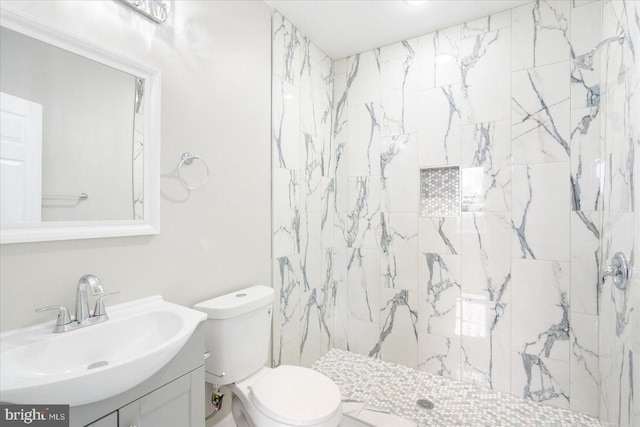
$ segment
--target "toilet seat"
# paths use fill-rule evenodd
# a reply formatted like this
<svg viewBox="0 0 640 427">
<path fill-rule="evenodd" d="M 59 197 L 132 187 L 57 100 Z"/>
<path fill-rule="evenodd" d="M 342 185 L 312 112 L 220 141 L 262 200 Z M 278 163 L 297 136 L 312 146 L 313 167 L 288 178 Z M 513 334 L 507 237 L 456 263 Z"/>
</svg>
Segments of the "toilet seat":
<svg viewBox="0 0 640 427">
<path fill-rule="evenodd" d="M 334 417 L 341 407 L 340 393 L 337 385 L 324 375 L 310 369 L 296 366 L 281 365 L 262 376 L 254 383 L 249 386 L 251 401 L 260 412 L 272 419 L 288 425 L 309 426 L 320 424 Z"/>
</svg>

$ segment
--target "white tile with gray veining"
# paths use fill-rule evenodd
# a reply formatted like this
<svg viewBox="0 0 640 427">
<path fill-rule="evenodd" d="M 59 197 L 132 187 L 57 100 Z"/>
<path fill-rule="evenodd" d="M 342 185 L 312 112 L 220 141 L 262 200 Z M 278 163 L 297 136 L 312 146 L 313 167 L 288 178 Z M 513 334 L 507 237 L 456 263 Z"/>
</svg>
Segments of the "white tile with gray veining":
<svg viewBox="0 0 640 427">
<path fill-rule="evenodd" d="M 299 83 L 302 55 L 302 40 L 303 36 L 296 27 L 291 24 L 284 16 L 276 12 L 272 18 L 272 69 L 273 75 L 278 77 L 292 85 L 297 87 Z"/>
<path fill-rule="evenodd" d="M 570 409 L 574 411 L 597 417 L 598 413 L 599 389 L 600 379 L 598 361 L 599 356 L 598 341 L 598 317 L 595 315 L 571 312 L 571 353 L 570 392 L 571 398 Z"/>
<path fill-rule="evenodd" d="M 511 10 L 506 10 L 498 13 L 473 20 L 465 22 L 462 28 L 462 37 L 466 38 L 475 36 L 492 31 L 494 31 L 511 26 Z"/>
<path fill-rule="evenodd" d="M 605 158 L 608 168 L 604 191 L 610 198 L 606 206 L 617 212 L 628 212 L 634 209 L 634 172 L 633 161 L 634 151 L 637 151 L 640 131 L 637 118 L 639 110 L 638 104 L 640 77 L 637 68 L 637 47 L 640 43 L 639 28 L 632 18 L 638 9 L 637 2 L 606 2 L 605 7 L 607 17 L 604 21 L 603 29 L 604 37 L 619 35 L 621 27 L 625 29 L 625 41 L 621 44 L 613 43 L 602 49 L 607 55 L 606 67 L 603 71 L 606 87 L 606 101 L 609 108 L 604 121 L 603 134 L 606 141 Z"/>
<path fill-rule="evenodd" d="M 460 70 L 462 90 L 464 100 L 463 123 L 477 123 L 509 119 L 511 115 L 511 89 L 510 85 L 511 73 L 510 61 L 511 55 L 511 29 L 507 27 L 494 31 L 481 33 L 471 37 L 465 38 L 461 41 L 460 56 Z"/>
<path fill-rule="evenodd" d="M 502 392 L 509 393 L 511 388 L 509 372 L 510 358 L 510 324 L 511 313 L 510 306 L 502 302 L 494 302 L 467 297 L 464 293 L 461 302 L 460 334 L 461 344 L 461 380 Z"/>
<path fill-rule="evenodd" d="M 550 163 L 524 166 L 520 165 L 512 167 L 513 176 L 512 181 L 512 225 L 513 229 L 512 250 L 513 257 L 520 258 L 548 260 L 569 261 L 570 255 L 570 219 L 568 167 L 567 163 Z"/>
<path fill-rule="evenodd" d="M 435 46 L 434 41 L 436 32 L 427 34 L 417 38 L 417 54 L 418 84 L 418 89 L 420 92 L 428 89 L 433 89 L 435 86 L 435 71 L 436 67 L 435 56 Z"/>
<path fill-rule="evenodd" d="M 419 166 L 433 166 L 454 165 L 459 163 L 460 149 L 460 127 L 463 111 L 463 102 L 461 85 L 453 85 L 434 88 L 419 92 L 418 97 L 418 145 Z"/>
<path fill-rule="evenodd" d="M 346 71 L 341 73 L 337 73 L 337 65 L 334 65 L 333 87 L 332 110 L 331 139 L 334 147 L 345 143 L 347 139 L 348 100 L 349 91 L 355 75 L 355 70 L 348 75 Z M 346 64 L 346 59 L 337 62 Z"/>
<path fill-rule="evenodd" d="M 369 353 L 370 356 L 379 357 L 387 361 L 401 364 L 413 368 L 417 368 L 418 340 L 418 299 L 416 291 L 381 288 L 381 296 L 380 331 L 378 341 Z"/>
<path fill-rule="evenodd" d="M 378 102 L 370 102 L 348 107 L 348 121 L 347 132 L 348 144 L 346 144 L 348 171 L 349 176 L 367 176 L 380 174 L 380 142 L 381 134 L 380 130 L 382 115 L 382 110 Z"/>
<path fill-rule="evenodd" d="M 571 215 L 571 302 L 571 312 L 576 312 L 593 315 L 598 315 L 599 301 L 602 295 L 602 284 L 600 278 L 600 272 L 602 268 L 602 254 L 600 244 L 602 234 L 601 213 L 596 212 L 573 211 Z"/>
<path fill-rule="evenodd" d="M 301 165 L 299 166 L 302 170 L 301 189 L 300 193 L 301 197 L 301 211 L 308 212 L 319 213 L 322 209 L 322 198 L 330 180 L 323 172 L 323 141 L 307 133 L 302 133 L 300 140 Z"/>
<path fill-rule="evenodd" d="M 461 246 L 460 253 L 464 261 L 461 266 L 461 273 L 462 293 L 467 296 L 500 304 L 508 304 L 510 300 L 511 276 L 511 266 L 512 262 L 511 251 L 512 228 L 510 212 L 492 213 L 463 213 L 461 221 Z"/>
<path fill-rule="evenodd" d="M 514 72 L 512 76 L 512 151 L 514 164 L 522 164 L 558 162 L 568 161 L 570 157 L 570 63 L 567 61 Z"/>
<path fill-rule="evenodd" d="M 418 220 L 419 233 L 418 242 L 418 250 L 422 253 L 459 254 L 460 250 L 460 218 L 452 217 L 420 217 Z"/>
<path fill-rule="evenodd" d="M 273 332 L 274 330 L 273 351 L 274 364 L 298 364 L 300 360 L 300 317 L 301 313 L 300 298 L 302 292 L 301 279 L 300 259 L 298 255 L 287 257 L 275 258 L 273 265 L 273 284 L 275 296 L 274 301 Z"/>
<path fill-rule="evenodd" d="M 136 80 L 137 89 L 136 96 L 136 110 L 134 113 L 134 121 L 133 125 L 134 129 L 133 139 L 132 160 L 132 187 L 134 220 L 140 220 L 144 219 L 144 114 L 141 105 L 144 89 L 144 82 L 138 78 Z"/>
<path fill-rule="evenodd" d="M 458 85 L 462 83 L 460 56 L 461 28 L 460 24 L 451 27 L 436 31 L 433 36 L 434 55 L 435 65 L 435 87 Z"/>
<path fill-rule="evenodd" d="M 374 349 L 379 340 L 380 332 L 380 323 L 350 318 L 348 320 L 348 338 L 347 349 L 362 355 L 373 356 L 369 353 Z"/>
<path fill-rule="evenodd" d="M 417 172 L 418 168 L 418 147 L 416 134 L 410 134 L 381 138 L 380 161 L 382 204 L 381 209 L 385 212 L 405 212 L 418 213 L 418 194 L 419 176 Z"/>
<path fill-rule="evenodd" d="M 513 350 L 542 357 L 568 362 L 570 351 L 569 331 L 570 273 L 570 267 L 568 262 L 525 260 L 517 259 L 513 261 L 512 272 L 512 310 L 519 313 L 527 312 L 528 316 L 519 316 L 512 319 L 512 337 L 511 342 Z"/>
<path fill-rule="evenodd" d="M 302 37 L 302 62 L 300 72 L 300 125 L 302 131 L 319 138 L 327 144 L 327 150 L 322 150 L 322 164 L 328 167 L 330 151 L 328 150 L 331 137 L 331 122 L 332 116 L 331 112 L 333 95 L 333 64 L 330 58 L 314 46 L 308 38 Z"/>
<path fill-rule="evenodd" d="M 300 215 L 299 199 L 300 185 L 298 171 L 280 168 L 273 168 L 273 182 L 272 183 L 274 196 L 272 201 L 273 207 L 273 247 L 274 257 L 277 258 L 298 253 L 300 249 L 300 225 L 301 219 Z"/>
<path fill-rule="evenodd" d="M 525 260 L 514 260 L 512 269 L 513 279 L 512 302 L 512 312 L 527 313 L 527 316 L 512 317 L 511 344 L 512 351 L 511 374 L 512 394 L 539 402 L 543 402 L 556 406 L 568 408 L 570 392 L 570 313 L 569 309 L 570 293 L 570 271 L 569 263 L 564 262 Z"/>
<path fill-rule="evenodd" d="M 571 89 L 571 108 L 599 107 L 600 101 L 601 73 L 601 52 L 595 52 L 590 63 L 578 60 L 583 55 L 591 51 L 601 40 L 602 3 L 597 1 L 578 7 L 572 7 L 571 12 L 571 29 L 570 33 L 572 56 Z"/>
<path fill-rule="evenodd" d="M 569 409 L 570 375 L 570 363 L 542 357 L 533 354 L 513 351 L 511 355 L 511 394 L 516 397 L 523 398 L 538 403 L 543 403 L 560 408 Z"/>
<path fill-rule="evenodd" d="M 570 56 L 569 30 L 570 16 L 570 3 L 566 1 L 538 0 L 513 9 L 512 10 L 512 71 L 536 67 L 568 60 Z"/>
<path fill-rule="evenodd" d="M 481 123 L 461 127 L 461 193 L 462 203 L 461 207 L 463 212 L 488 211 L 511 211 L 511 128 L 509 120 L 495 122 Z"/>
<path fill-rule="evenodd" d="M 284 168 L 295 170 L 299 169 L 300 157 L 300 142 L 301 138 L 300 127 L 300 110 L 298 88 L 288 83 L 282 79 L 274 76 L 273 80 L 272 95 L 272 137 L 273 167 Z"/>
<path fill-rule="evenodd" d="M 303 264 L 310 264 L 311 267 L 316 267 L 320 265 L 321 260 L 319 256 L 322 247 L 321 242 L 321 223 L 322 219 L 321 214 L 301 212 L 300 223 L 300 248 L 299 253 L 302 257 Z M 314 273 L 320 271 L 317 267 L 314 272 Z"/>
<path fill-rule="evenodd" d="M 348 247 L 353 248 L 361 247 L 374 249 L 379 247 L 380 217 L 381 210 L 380 179 L 378 176 L 362 176 L 348 178 L 348 210 L 343 232 L 344 237 L 347 243 Z"/>
<path fill-rule="evenodd" d="M 460 273 L 460 255 L 444 255 L 432 253 L 421 253 L 418 268 L 419 272 L 418 276 L 419 332 L 445 337 L 454 338 L 460 335 L 461 294 Z"/>
<path fill-rule="evenodd" d="M 331 250 L 324 250 L 313 259 L 321 258 L 322 262 L 319 267 L 321 271 L 306 270 L 303 263 L 302 268 L 304 280 L 302 284 L 301 303 L 300 356 L 302 365 L 308 366 L 329 350 L 332 336 L 333 308 L 335 304 L 335 283 L 333 277 L 333 254 Z"/>
<path fill-rule="evenodd" d="M 380 56 L 381 62 L 381 96 L 380 100 L 381 108 L 381 114 L 380 123 L 382 136 L 388 136 L 415 133 L 417 129 L 417 66 L 416 59 L 417 39 L 413 39 L 382 48 Z"/>
<path fill-rule="evenodd" d="M 460 338 L 456 336 L 452 337 L 447 337 L 419 332 L 418 343 L 418 370 L 448 378 L 458 380 L 461 378 L 460 349 Z"/>
<path fill-rule="evenodd" d="M 347 71 L 349 83 L 348 102 L 349 107 L 375 102 L 379 102 L 381 98 L 381 74 L 380 49 L 375 49 L 347 58 Z"/>
<path fill-rule="evenodd" d="M 601 122 L 600 108 L 584 108 L 571 111 L 571 205 L 573 211 L 596 211 L 602 208 L 602 204 L 605 164 L 602 151 L 600 138 Z"/>
<path fill-rule="evenodd" d="M 335 190 L 336 180 L 332 178 L 327 178 L 326 182 L 326 186 L 323 187 L 323 191 L 321 199 L 322 212 L 321 213 L 321 222 L 320 226 L 321 230 L 321 248 L 330 248 L 334 247 L 334 239 L 336 211 L 335 205 L 336 201 Z"/>
<path fill-rule="evenodd" d="M 381 282 L 380 267 L 380 251 L 376 249 L 353 248 L 349 250 L 349 257 L 347 266 L 348 280 L 348 306 L 349 318 L 357 319 L 374 323 L 379 324 L 380 314 L 380 306 L 381 302 L 380 297 Z"/>
<path fill-rule="evenodd" d="M 418 216 L 414 213 L 394 213 L 381 213 L 381 235 L 380 239 L 381 253 L 381 265 L 382 287 L 390 288 L 417 291 L 418 263 L 417 249 L 418 245 Z"/>
</svg>

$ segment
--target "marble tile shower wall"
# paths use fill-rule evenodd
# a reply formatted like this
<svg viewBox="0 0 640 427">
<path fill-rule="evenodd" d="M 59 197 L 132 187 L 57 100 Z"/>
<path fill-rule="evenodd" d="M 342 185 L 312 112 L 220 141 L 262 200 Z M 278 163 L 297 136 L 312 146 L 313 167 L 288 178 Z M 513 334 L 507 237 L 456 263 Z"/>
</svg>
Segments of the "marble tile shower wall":
<svg viewBox="0 0 640 427">
<path fill-rule="evenodd" d="M 336 213 L 336 246 L 344 241 L 347 269 L 347 310 L 339 313 L 348 327 L 343 348 L 562 407 L 597 416 L 598 396 L 598 272 L 601 194 L 597 168 L 600 163 L 599 102 L 599 69 L 581 71 L 571 65 L 574 52 L 587 52 L 600 41 L 601 2 L 538 2 L 335 62 L 335 90 L 336 108 L 334 144 L 346 147 L 347 173 L 337 177 L 337 191 L 347 188 L 346 201 Z M 458 164 L 461 169 L 462 213 L 459 217 L 422 217 L 418 215 L 418 169 Z"/>
<path fill-rule="evenodd" d="M 272 140 L 273 260 L 273 283 L 275 291 L 273 360 L 277 364 L 298 364 L 309 365 L 329 350 L 334 322 L 332 314 L 335 306 L 336 282 L 333 277 L 334 265 L 333 241 L 335 193 L 335 170 L 337 160 L 331 142 L 331 117 L 333 94 L 333 61 L 278 13 L 274 13 L 272 20 Z"/>
<path fill-rule="evenodd" d="M 635 426 L 640 425 L 640 371 L 640 285 L 638 274 L 638 245 L 640 241 L 640 217 L 637 210 L 637 202 L 640 192 L 638 173 L 633 166 L 640 164 L 640 72 L 638 68 L 640 39 L 640 1 L 628 2 L 613 1 L 603 4 L 603 38 L 614 37 L 624 30 L 625 38 L 622 44 L 614 43 L 603 49 L 602 73 L 603 79 L 602 103 L 605 114 L 601 134 L 605 144 L 605 166 L 603 224 L 603 257 L 608 265 L 614 252 L 621 251 L 630 258 L 636 274 L 632 275 L 630 286 L 622 291 L 613 286 L 610 281 L 605 282 L 600 300 L 600 318 L 599 363 L 601 380 L 600 417 L 604 425 Z"/>
<path fill-rule="evenodd" d="M 577 69 L 571 58 L 589 51 L 601 40 L 603 11 L 613 7 L 606 1 L 540 1 L 334 62 L 276 12 L 273 21 L 273 281 L 277 297 L 274 319 L 274 362 L 308 365 L 333 346 L 587 414 L 598 415 L 600 374 L 599 370 L 598 313 L 603 293 L 598 278 L 602 228 L 604 165 L 601 152 L 602 108 L 600 101 L 601 68 L 598 54 L 593 69 Z M 461 215 L 456 217 L 420 217 L 420 168 L 459 166 L 461 171 Z M 630 13 L 627 25 L 636 25 L 636 19 Z"/>
</svg>

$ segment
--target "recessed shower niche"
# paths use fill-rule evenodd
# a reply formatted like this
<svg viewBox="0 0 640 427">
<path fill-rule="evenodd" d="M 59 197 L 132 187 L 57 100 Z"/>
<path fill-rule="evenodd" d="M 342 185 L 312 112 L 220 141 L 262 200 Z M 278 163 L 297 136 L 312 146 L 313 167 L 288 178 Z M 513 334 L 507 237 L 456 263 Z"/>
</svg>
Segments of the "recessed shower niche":
<svg viewBox="0 0 640 427">
<path fill-rule="evenodd" d="M 460 215 L 460 170 L 459 166 L 449 166 L 445 167 L 428 168 L 420 169 L 420 216 L 431 216 L 441 217 L 445 216 L 454 217 Z"/>
</svg>

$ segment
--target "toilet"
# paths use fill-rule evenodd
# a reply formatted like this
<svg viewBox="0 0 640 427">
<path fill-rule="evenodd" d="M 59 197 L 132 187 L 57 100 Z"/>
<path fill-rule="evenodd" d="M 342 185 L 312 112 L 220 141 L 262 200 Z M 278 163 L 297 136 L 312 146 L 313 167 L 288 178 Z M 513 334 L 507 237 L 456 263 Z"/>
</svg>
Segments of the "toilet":
<svg viewBox="0 0 640 427">
<path fill-rule="evenodd" d="M 237 427 L 279 427 L 296 426 L 319 427 L 338 427 L 342 418 L 342 409 L 340 392 L 336 384 L 324 375 L 308 368 L 284 365 L 273 368 L 266 367 L 270 343 L 272 310 L 274 297 L 273 288 L 257 285 L 198 303 L 193 308 L 207 313 L 205 347 L 209 355 L 205 362 L 205 382 L 227 387 L 233 395 L 231 412 Z"/>
</svg>

